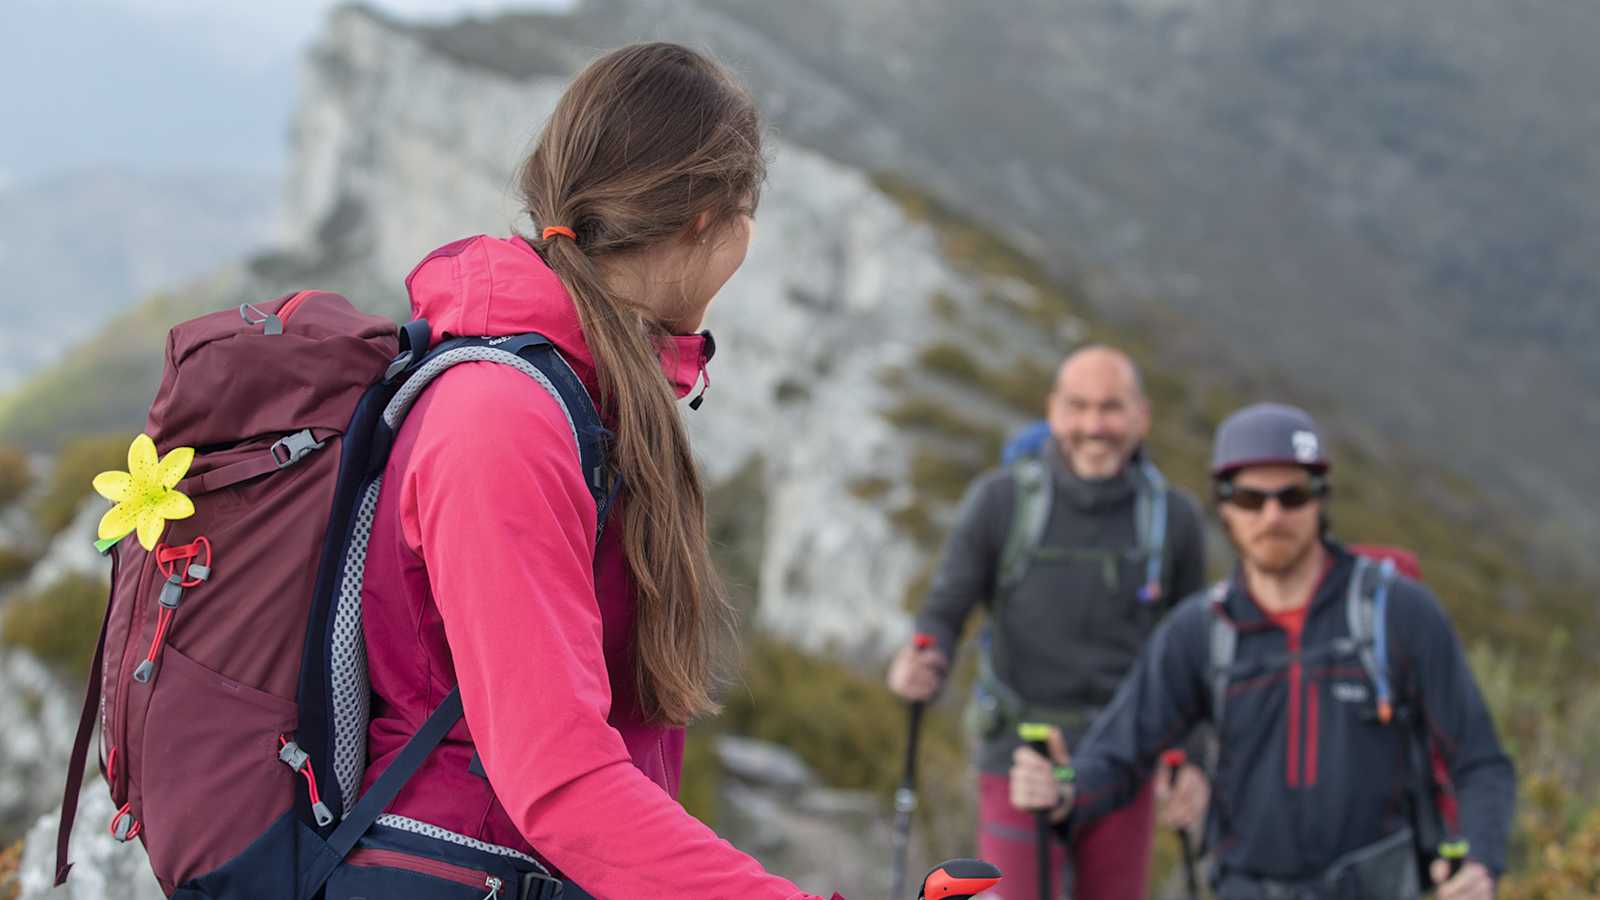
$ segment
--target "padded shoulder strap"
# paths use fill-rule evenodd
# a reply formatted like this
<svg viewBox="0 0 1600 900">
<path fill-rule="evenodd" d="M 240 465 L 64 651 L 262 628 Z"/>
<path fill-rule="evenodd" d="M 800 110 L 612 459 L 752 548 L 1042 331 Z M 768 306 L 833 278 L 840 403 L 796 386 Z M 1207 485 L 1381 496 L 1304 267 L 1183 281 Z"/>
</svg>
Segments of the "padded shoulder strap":
<svg viewBox="0 0 1600 900">
<path fill-rule="evenodd" d="M 1146 560 L 1145 581 L 1139 591 L 1139 599 L 1145 603 L 1154 603 L 1162 599 L 1164 592 L 1163 573 L 1167 533 L 1168 484 L 1159 469 L 1146 458 L 1139 463 L 1136 515 L 1136 528 L 1138 545 Z"/>
<path fill-rule="evenodd" d="M 1375 690 L 1377 710 L 1380 722 L 1387 724 L 1393 713 L 1393 700 L 1389 671 L 1387 640 L 1387 602 L 1389 591 L 1397 570 L 1393 560 L 1385 559 L 1380 562 L 1358 555 L 1346 594 L 1346 611 L 1348 627 L 1362 664 Z"/>
<path fill-rule="evenodd" d="M 1030 456 L 1012 465 L 1014 492 L 1013 516 L 1000 557 L 995 598 L 995 612 L 1023 580 L 1033 556 L 1042 543 L 1051 512 L 1052 494 L 1048 473 L 1042 460 Z"/>
<path fill-rule="evenodd" d="M 1221 608 L 1225 602 L 1231 583 L 1225 580 L 1215 583 L 1208 593 L 1208 605 L 1211 613 L 1209 635 L 1210 686 L 1212 706 L 1211 716 L 1214 735 L 1207 745 L 1207 769 L 1215 778 L 1218 762 L 1232 668 L 1235 659 L 1237 646 L 1237 630 Z"/>
<path fill-rule="evenodd" d="M 465 362 L 495 362 L 510 366 L 528 375 L 556 400 L 567 420 L 583 466 L 584 480 L 596 504 L 599 529 L 603 529 L 608 510 L 619 486 L 611 481 L 607 462 L 612 435 L 602 426 L 597 407 L 580 379 L 550 341 L 541 334 L 529 334 L 490 338 L 456 338 L 438 345 L 420 361 L 382 413 L 390 433 L 396 432 L 418 396 L 432 381 L 450 367 Z"/>
</svg>

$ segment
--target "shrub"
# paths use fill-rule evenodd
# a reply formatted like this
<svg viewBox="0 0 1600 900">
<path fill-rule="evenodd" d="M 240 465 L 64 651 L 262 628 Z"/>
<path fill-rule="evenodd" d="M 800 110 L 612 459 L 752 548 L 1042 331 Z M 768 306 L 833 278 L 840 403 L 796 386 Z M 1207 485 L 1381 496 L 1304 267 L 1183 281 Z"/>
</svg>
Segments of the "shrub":
<svg viewBox="0 0 1600 900">
<path fill-rule="evenodd" d="M 27 455 L 14 447 L 0 446 L 0 509 L 7 507 L 18 499 L 30 486 L 32 481 Z"/>
<path fill-rule="evenodd" d="M 42 660 L 59 668 L 75 679 L 81 679 L 86 673 L 94 651 L 109 589 L 104 579 L 80 574 L 69 574 L 42 590 L 19 597 L 8 603 L 0 619 L 0 643 L 26 649 Z"/>
<path fill-rule="evenodd" d="M 76 438 L 65 445 L 57 455 L 45 491 L 33 502 L 32 511 L 35 522 L 43 538 L 50 538 L 67 527 L 77 514 L 83 499 L 92 493 L 92 479 L 102 471 L 126 469 L 128 446 L 132 435 L 95 435 Z"/>
</svg>

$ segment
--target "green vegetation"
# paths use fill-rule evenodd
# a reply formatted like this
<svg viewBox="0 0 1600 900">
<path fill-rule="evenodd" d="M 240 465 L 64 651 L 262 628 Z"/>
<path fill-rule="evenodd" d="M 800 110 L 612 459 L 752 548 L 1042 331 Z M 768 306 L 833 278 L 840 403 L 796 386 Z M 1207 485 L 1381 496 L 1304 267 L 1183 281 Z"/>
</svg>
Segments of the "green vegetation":
<svg viewBox="0 0 1600 900">
<path fill-rule="evenodd" d="M 92 493 L 92 480 L 98 473 L 109 470 L 126 470 L 128 447 L 133 435 L 104 434 L 73 438 L 58 453 L 45 490 L 35 499 L 31 511 L 42 538 L 54 536 L 67 527 L 78 513 L 82 500 Z"/>
<path fill-rule="evenodd" d="M 214 291 L 202 287 L 192 291 L 158 295 L 111 319 L 94 339 L 74 347 L 66 356 L 0 399 L 0 432 L 7 440 L 35 450 L 54 450 L 73 435 L 111 431 L 138 432 L 161 376 L 166 335 L 172 325 L 211 309 L 220 302 Z"/>
<path fill-rule="evenodd" d="M 907 727 L 906 706 L 884 689 L 879 677 L 864 675 L 835 659 L 813 655 L 769 638 L 755 638 L 747 645 L 740 680 L 726 693 L 723 715 L 692 729 L 681 793 L 689 810 L 714 823 L 716 764 L 708 746 L 716 733 L 734 733 L 772 742 L 794 751 L 832 786 L 869 791 L 887 799 L 899 780 Z M 963 739 L 956 718 L 937 708 L 924 720 L 920 756 L 923 832 L 938 836 L 936 849 L 951 854 L 959 852 L 970 839 L 970 799 Z"/>
<path fill-rule="evenodd" d="M 0 446 L 0 509 L 7 507 L 24 494 L 30 486 L 32 481 L 28 459 L 25 453 L 16 448 L 8 446 Z"/>
<path fill-rule="evenodd" d="M 77 684 L 86 674 L 92 657 L 108 591 L 106 583 L 98 577 L 70 574 L 38 592 L 15 598 L 8 602 L 0 618 L 0 643 L 26 649 L 42 660 L 60 668 Z"/>
<path fill-rule="evenodd" d="M 10 548 L 0 547 L 0 586 L 25 576 L 36 560 L 33 556 Z"/>
</svg>

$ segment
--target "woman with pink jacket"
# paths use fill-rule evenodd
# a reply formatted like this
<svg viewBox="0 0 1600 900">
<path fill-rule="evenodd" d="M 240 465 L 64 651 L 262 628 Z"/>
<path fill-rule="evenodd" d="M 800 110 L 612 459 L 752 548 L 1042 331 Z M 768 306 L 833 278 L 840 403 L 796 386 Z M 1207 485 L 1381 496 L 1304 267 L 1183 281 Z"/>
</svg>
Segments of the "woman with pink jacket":
<svg viewBox="0 0 1600 900">
<path fill-rule="evenodd" d="M 765 168 L 759 117 L 750 97 L 711 60 L 676 45 L 647 43 L 608 53 L 580 73 L 559 102 L 520 176 L 520 190 L 536 229 L 529 237 L 472 237 L 433 252 L 407 278 L 414 315 L 430 321 L 434 338 L 543 333 L 583 381 L 614 437 L 609 463 L 623 486 L 597 539 L 597 509 L 579 466 L 571 426 L 555 400 L 509 366 L 483 362 L 454 365 L 425 391 L 397 435 L 377 509 L 365 573 L 364 619 L 373 703 L 367 783 L 373 782 L 439 701 L 459 684 L 465 715 L 388 810 L 473 841 L 535 854 L 595 897 L 668 899 L 811 897 L 716 836 L 676 803 L 685 723 L 713 712 L 714 668 L 732 617 L 708 555 L 703 492 L 677 405 L 703 375 L 712 347 L 698 331 L 710 302 L 745 259 Z"/>
</svg>

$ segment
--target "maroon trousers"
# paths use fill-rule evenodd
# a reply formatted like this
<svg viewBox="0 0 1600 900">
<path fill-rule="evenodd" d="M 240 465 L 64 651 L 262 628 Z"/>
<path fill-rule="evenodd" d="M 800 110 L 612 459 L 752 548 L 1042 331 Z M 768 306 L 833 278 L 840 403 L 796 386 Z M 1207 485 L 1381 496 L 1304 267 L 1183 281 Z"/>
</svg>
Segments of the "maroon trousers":
<svg viewBox="0 0 1600 900">
<path fill-rule="evenodd" d="M 1154 830 L 1154 804 L 1152 787 L 1148 782 L 1135 801 L 1098 821 L 1069 847 L 1056 839 L 1049 842 L 1056 898 L 1070 896 L 1065 889 L 1070 886 L 1072 900 L 1144 900 L 1147 896 L 1147 881 Z M 996 890 L 980 895 L 987 900 L 1038 900 L 1035 815 L 1017 810 L 1010 804 L 1008 776 L 984 773 L 979 775 L 979 856 L 1001 868 L 1005 878 Z"/>
</svg>

